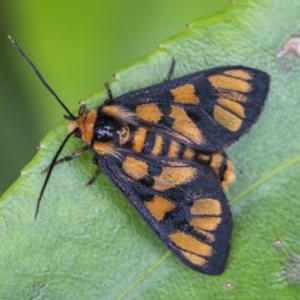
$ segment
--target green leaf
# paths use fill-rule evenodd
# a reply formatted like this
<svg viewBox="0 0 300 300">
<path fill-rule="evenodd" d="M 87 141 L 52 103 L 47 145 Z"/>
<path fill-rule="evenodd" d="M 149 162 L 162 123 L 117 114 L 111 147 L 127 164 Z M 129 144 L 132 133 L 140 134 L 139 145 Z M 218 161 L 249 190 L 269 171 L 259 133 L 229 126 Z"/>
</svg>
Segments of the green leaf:
<svg viewBox="0 0 300 300">
<path fill-rule="evenodd" d="M 177 60 L 175 77 L 199 70 L 221 65 L 243 65 L 261 69 L 269 73 L 272 79 L 270 94 L 264 111 L 258 123 L 250 133 L 228 150 L 235 164 L 237 180 L 228 193 L 232 206 L 234 225 L 232 248 L 226 270 L 221 276 L 207 276 L 189 269 L 172 256 L 137 215 L 116 189 L 108 181 L 103 174 L 90 189 L 85 187 L 95 168 L 91 162 L 91 155 L 85 154 L 73 161 L 56 167 L 51 178 L 42 202 L 38 219 L 34 220 L 36 200 L 44 179 L 41 172 L 48 164 L 66 134 L 67 121 L 63 122 L 46 136 L 37 155 L 24 169 L 21 176 L 1 198 L 0 229 L 0 294 L 2 299 L 183 299 L 296 299 L 300 292 L 300 286 L 289 282 L 282 263 L 291 253 L 300 254 L 299 221 L 300 202 L 299 198 L 300 154 L 299 120 L 300 110 L 298 89 L 300 64 L 297 54 L 287 53 L 280 58 L 276 57 L 288 38 L 298 33 L 300 26 L 300 2 L 296 0 L 241 0 L 233 4 L 230 9 L 213 17 L 193 22 L 181 33 L 160 44 L 155 51 L 118 71 L 111 85 L 114 96 L 162 81 L 165 77 L 173 57 Z M 95 107 L 107 96 L 102 92 L 85 101 Z M 66 155 L 81 146 L 80 141 L 71 140 L 64 151 Z"/>
</svg>

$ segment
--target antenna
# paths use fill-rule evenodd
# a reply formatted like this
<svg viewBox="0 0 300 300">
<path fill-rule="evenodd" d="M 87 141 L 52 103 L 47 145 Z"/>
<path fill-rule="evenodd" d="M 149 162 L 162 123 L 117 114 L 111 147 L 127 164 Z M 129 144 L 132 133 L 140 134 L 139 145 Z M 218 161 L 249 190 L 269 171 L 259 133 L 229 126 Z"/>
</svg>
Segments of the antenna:
<svg viewBox="0 0 300 300">
<path fill-rule="evenodd" d="M 9 35 L 8 36 L 8 37 L 11 42 L 12 43 L 23 58 L 28 64 L 32 69 L 34 71 L 38 78 L 46 88 L 57 101 L 63 108 L 67 113 L 70 120 L 75 120 L 76 118 L 70 111 L 59 97 L 50 86 L 43 77 L 37 68 L 34 64 L 28 57 L 24 52 L 13 38 Z"/>
<path fill-rule="evenodd" d="M 63 149 L 65 145 L 69 139 L 74 133 L 76 129 L 75 130 L 69 133 L 65 138 L 56 152 L 55 155 L 52 160 L 48 169 L 48 171 L 41 190 L 38 198 L 37 203 L 35 214 L 35 219 L 36 219 L 38 214 L 41 201 L 43 195 L 48 182 L 54 167 L 57 161 L 58 157 Z"/>
<path fill-rule="evenodd" d="M 76 120 L 76 118 L 69 110 L 66 106 L 54 91 L 49 85 L 43 77 L 37 68 L 20 47 L 10 35 L 8 35 L 8 37 L 11 42 L 15 47 L 20 54 L 32 69 L 34 71 L 38 78 L 46 88 L 54 97 L 67 113 L 69 115 L 65 117 L 70 120 Z M 37 218 L 40 206 L 41 200 L 48 182 L 52 173 L 54 167 L 61 152 L 69 139 L 74 133 L 76 129 L 75 129 L 67 135 L 56 152 L 52 160 L 48 169 L 48 171 L 38 198 L 37 203 L 35 214 L 35 219 Z"/>
</svg>

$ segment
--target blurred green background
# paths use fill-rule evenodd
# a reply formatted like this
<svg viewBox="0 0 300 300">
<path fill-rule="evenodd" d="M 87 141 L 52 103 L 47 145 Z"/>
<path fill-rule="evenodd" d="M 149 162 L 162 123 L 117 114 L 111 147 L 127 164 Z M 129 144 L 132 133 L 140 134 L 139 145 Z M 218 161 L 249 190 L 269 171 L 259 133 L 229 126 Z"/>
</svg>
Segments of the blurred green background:
<svg viewBox="0 0 300 300">
<path fill-rule="evenodd" d="M 20 0 L 6 1 L 2 0 L 0 10 L 0 132 L 1 136 L 0 159 L 0 196 L 18 176 L 22 167 L 34 156 L 38 144 L 44 135 L 61 120 L 64 112 L 56 103 L 8 41 L 7 34 L 12 36 L 34 62 L 48 82 L 72 111 L 76 111 L 79 101 L 98 91 L 116 70 L 155 48 L 160 41 L 183 30 L 186 23 L 198 18 L 208 16 L 222 10 L 231 4 L 229 0 L 217 0 L 213 1 L 201 0 L 153 0 L 149 1 L 133 0 L 90 0 L 86 1 L 54 0 L 35 1 L 31 0 Z"/>
</svg>

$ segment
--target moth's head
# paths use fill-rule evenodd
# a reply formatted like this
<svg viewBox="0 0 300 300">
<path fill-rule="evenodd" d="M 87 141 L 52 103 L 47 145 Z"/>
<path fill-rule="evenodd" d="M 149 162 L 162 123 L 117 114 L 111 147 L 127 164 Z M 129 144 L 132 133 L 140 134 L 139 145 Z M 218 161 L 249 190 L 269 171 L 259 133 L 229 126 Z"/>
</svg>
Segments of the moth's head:
<svg viewBox="0 0 300 300">
<path fill-rule="evenodd" d="M 129 126 L 136 124 L 136 118 L 135 113 L 119 105 L 114 104 L 113 101 L 107 101 L 99 107 L 97 111 L 87 109 L 86 104 L 82 104 L 79 109 L 78 116 L 74 118 L 68 116 L 64 116 L 71 121 L 68 127 L 69 133 L 73 132 L 74 136 L 81 139 L 89 145 L 96 143 L 105 143 L 122 144 L 127 141 L 129 134 Z"/>
<path fill-rule="evenodd" d="M 90 111 L 85 104 L 82 104 L 79 109 L 78 116 L 74 118 L 69 118 L 69 116 L 65 116 L 65 118 L 69 119 L 70 121 L 68 128 L 69 133 L 73 132 L 74 136 L 78 138 L 82 138 L 83 141 L 90 145 L 92 141 L 94 125 L 96 121 L 97 115 L 96 111 L 92 110 Z"/>
</svg>

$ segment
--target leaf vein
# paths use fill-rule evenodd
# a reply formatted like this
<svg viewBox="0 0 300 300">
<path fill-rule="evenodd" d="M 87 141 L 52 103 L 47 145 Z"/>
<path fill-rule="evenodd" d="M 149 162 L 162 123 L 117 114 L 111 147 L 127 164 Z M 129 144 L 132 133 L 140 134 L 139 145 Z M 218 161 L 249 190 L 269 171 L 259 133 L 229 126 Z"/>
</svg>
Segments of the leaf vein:
<svg viewBox="0 0 300 300">
<path fill-rule="evenodd" d="M 297 154 L 296 156 L 280 165 L 263 176 L 257 180 L 255 181 L 242 191 L 241 193 L 231 199 L 230 203 L 231 205 L 237 202 L 252 192 L 260 186 L 277 175 L 285 171 L 294 165 L 300 162 L 300 154 Z"/>
</svg>

